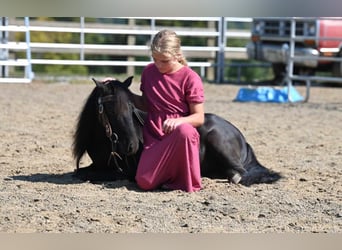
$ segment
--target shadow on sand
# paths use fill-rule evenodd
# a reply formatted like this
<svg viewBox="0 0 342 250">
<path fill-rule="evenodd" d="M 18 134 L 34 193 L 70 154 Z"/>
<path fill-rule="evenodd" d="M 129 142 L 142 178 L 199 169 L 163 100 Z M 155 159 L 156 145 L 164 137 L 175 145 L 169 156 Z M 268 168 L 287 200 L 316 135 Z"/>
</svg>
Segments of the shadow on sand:
<svg viewBox="0 0 342 250">
<path fill-rule="evenodd" d="M 92 182 L 80 180 L 80 179 L 76 177 L 74 172 L 68 172 L 60 174 L 42 173 L 38 173 L 27 175 L 20 175 L 10 176 L 4 179 L 8 181 L 14 180 L 17 181 L 22 181 L 36 183 L 40 182 L 41 183 L 48 183 L 62 185 L 78 184 L 85 183 L 89 183 L 97 185 L 101 185 L 106 188 L 111 188 L 115 189 L 118 188 L 125 187 L 129 190 L 140 192 L 139 188 L 137 187 L 135 183 L 128 180 L 105 181 L 94 181 Z"/>
</svg>

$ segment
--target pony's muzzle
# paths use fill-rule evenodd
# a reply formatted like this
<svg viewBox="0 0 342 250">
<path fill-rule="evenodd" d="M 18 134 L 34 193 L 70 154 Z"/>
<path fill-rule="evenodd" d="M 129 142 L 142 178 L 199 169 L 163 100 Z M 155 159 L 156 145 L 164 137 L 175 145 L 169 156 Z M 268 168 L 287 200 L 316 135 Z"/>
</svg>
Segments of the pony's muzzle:
<svg viewBox="0 0 342 250">
<path fill-rule="evenodd" d="M 129 142 L 127 146 L 127 155 L 131 155 L 136 153 L 138 151 L 139 147 L 139 143 L 137 142 Z"/>
</svg>

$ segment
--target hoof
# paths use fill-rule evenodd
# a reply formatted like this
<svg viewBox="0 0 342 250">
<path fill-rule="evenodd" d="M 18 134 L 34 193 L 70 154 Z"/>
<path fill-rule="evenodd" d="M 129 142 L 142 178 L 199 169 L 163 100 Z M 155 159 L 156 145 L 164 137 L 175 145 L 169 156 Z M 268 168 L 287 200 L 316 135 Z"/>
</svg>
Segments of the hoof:
<svg viewBox="0 0 342 250">
<path fill-rule="evenodd" d="M 238 184 L 241 180 L 242 177 L 241 176 L 239 173 L 238 173 L 234 174 L 235 175 L 231 178 L 231 182 L 235 184 Z"/>
</svg>

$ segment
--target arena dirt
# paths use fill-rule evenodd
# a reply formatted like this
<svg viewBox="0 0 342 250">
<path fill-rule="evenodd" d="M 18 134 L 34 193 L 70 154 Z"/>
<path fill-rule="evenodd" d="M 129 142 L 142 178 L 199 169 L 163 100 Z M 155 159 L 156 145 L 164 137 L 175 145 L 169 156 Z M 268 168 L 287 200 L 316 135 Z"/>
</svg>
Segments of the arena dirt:
<svg viewBox="0 0 342 250">
<path fill-rule="evenodd" d="M 233 101 L 240 86 L 225 84 L 217 85 L 205 83 L 206 105 L 206 112 L 215 113 L 231 121 L 241 130 L 254 149 L 259 161 L 272 170 L 280 172 L 284 177 L 279 182 L 269 185 L 263 184 L 246 187 L 239 185 L 230 184 L 223 180 L 203 178 L 203 190 L 195 193 L 187 193 L 179 191 L 162 191 L 144 192 L 138 189 L 135 183 L 124 181 L 110 182 L 95 184 L 80 181 L 72 177 L 75 165 L 71 152 L 72 136 L 78 115 L 85 100 L 94 86 L 90 80 L 85 80 L 83 84 L 56 83 L 8 84 L 0 85 L 0 219 L 0 232 L 194 232 L 342 232 L 342 211 L 341 207 L 342 193 L 342 88 L 324 87 L 311 87 L 309 103 L 286 104 L 264 103 L 241 103 Z M 81 162 L 82 167 L 89 164 L 89 158 L 84 157 Z M 139 85 L 136 80 L 131 88 L 136 91 Z M 304 94 L 306 87 L 298 87 L 299 91 Z"/>
</svg>

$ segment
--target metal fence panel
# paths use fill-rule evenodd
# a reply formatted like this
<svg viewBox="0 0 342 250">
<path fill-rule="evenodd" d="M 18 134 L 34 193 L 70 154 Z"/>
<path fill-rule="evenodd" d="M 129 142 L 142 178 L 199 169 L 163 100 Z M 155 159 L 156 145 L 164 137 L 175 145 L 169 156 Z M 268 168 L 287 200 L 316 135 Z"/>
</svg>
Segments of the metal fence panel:
<svg viewBox="0 0 342 250">
<path fill-rule="evenodd" d="M 116 34 L 132 36 L 136 36 L 143 35 L 152 37 L 162 26 L 156 25 L 160 20 L 165 21 L 172 21 L 179 20 L 192 22 L 193 21 L 202 21 L 211 23 L 210 27 L 205 28 L 183 27 L 170 27 L 180 36 L 207 38 L 210 42 L 204 46 L 182 46 L 185 55 L 190 58 L 189 66 L 200 68 L 201 76 L 204 77 L 211 71 L 211 75 L 215 77 L 215 82 L 222 82 L 224 77 L 223 72 L 225 65 L 224 60 L 227 58 L 246 58 L 246 51 L 245 47 L 229 47 L 227 44 L 227 39 L 236 38 L 249 39 L 251 30 L 227 29 L 227 23 L 234 22 L 250 23 L 253 19 L 249 18 L 207 17 L 157 17 L 151 18 L 147 17 L 125 18 L 128 20 L 145 20 L 149 22 L 149 25 L 136 25 L 134 21 L 126 25 L 104 25 L 100 26 L 95 24 L 91 25 L 85 22 L 85 18 L 81 16 L 79 24 L 75 23 L 71 24 L 67 23 L 58 24 L 58 22 L 48 23 L 32 21 L 26 16 L 23 21 L 15 21 L 19 23 L 0 25 L 0 32 L 21 32 L 25 33 L 25 42 L 20 42 L 9 40 L 2 40 L 0 43 L 0 51 L 4 50 L 9 52 L 26 51 L 26 58 L 12 59 L 8 57 L 0 60 L 0 67 L 19 66 L 25 67 L 25 74 L 23 82 L 30 82 L 34 77 L 32 70 L 32 65 L 39 64 L 84 65 L 100 66 L 109 65 L 133 67 L 138 66 L 144 66 L 151 61 L 140 61 L 135 59 L 135 57 L 148 55 L 148 49 L 147 45 L 126 44 L 119 45 L 109 44 L 86 44 L 84 38 L 86 34 Z M 31 33 L 37 31 L 55 33 L 55 32 L 70 33 L 76 33 L 80 35 L 79 43 L 55 43 L 31 42 Z M 32 59 L 31 54 L 48 52 L 63 53 L 79 53 L 79 59 L 75 60 L 58 60 L 38 58 Z M 112 61 L 94 60 L 85 60 L 85 54 L 106 54 L 122 56 L 127 56 L 130 58 L 124 61 L 116 60 Z M 7 77 L 2 76 L 0 82 L 12 82 L 21 79 L 17 78 L 11 79 Z M 212 73 L 216 68 L 216 74 Z"/>
</svg>

